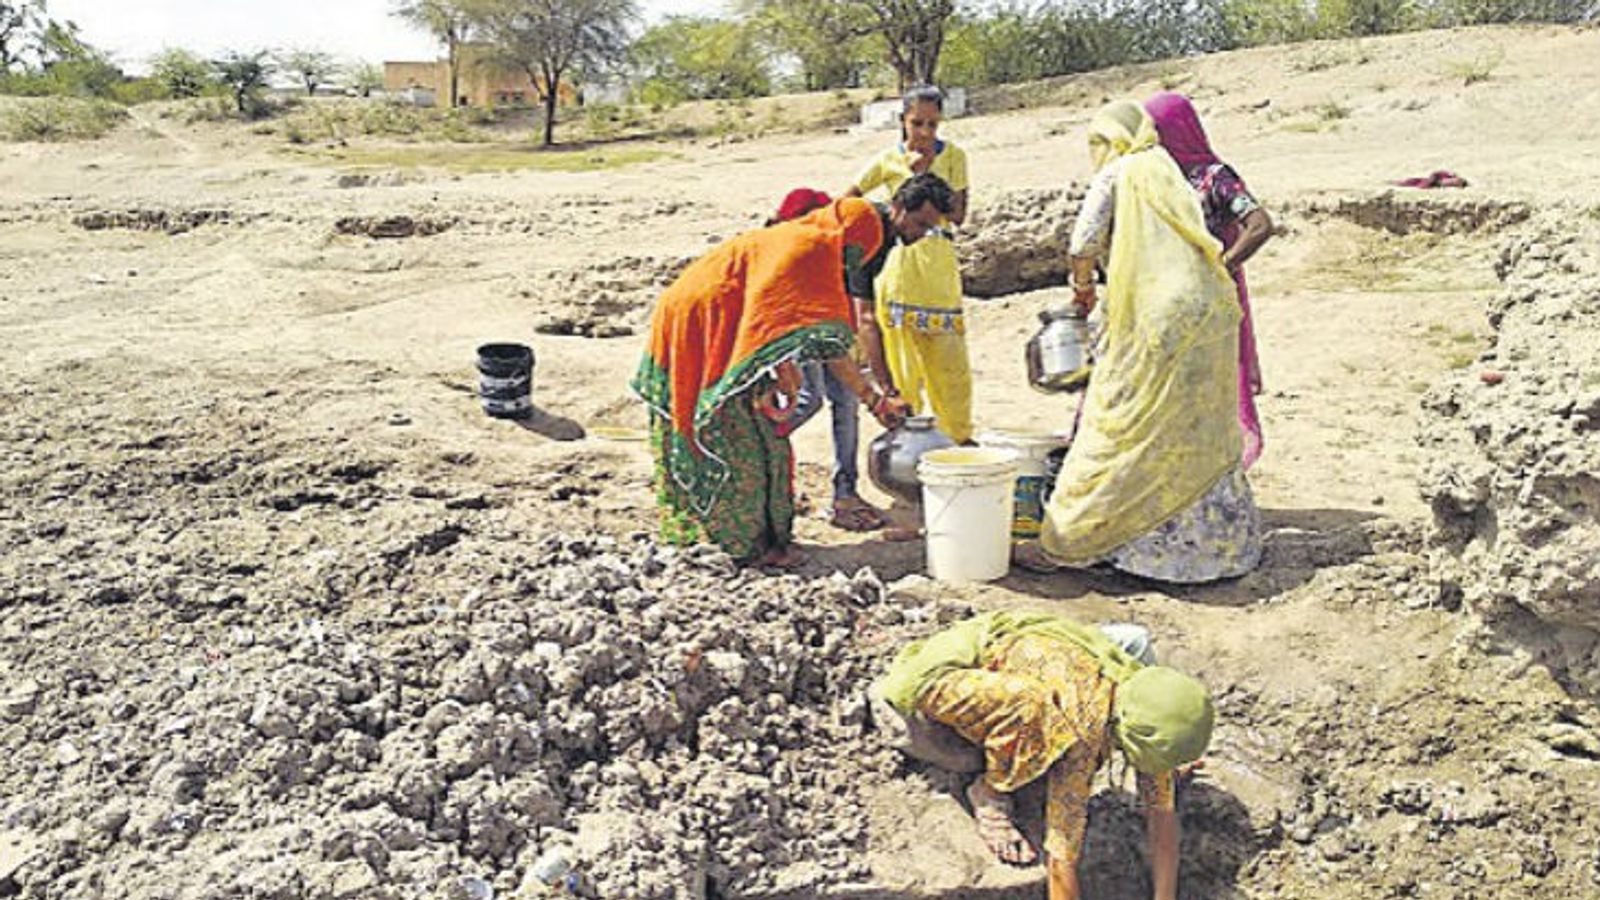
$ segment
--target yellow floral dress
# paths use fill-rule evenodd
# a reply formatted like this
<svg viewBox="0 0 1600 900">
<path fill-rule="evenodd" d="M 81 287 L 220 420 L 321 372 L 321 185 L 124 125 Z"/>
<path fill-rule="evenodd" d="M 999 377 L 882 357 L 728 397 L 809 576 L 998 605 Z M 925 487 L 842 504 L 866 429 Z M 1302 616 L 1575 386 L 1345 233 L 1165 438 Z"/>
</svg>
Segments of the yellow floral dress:
<svg viewBox="0 0 1600 900">
<path fill-rule="evenodd" d="M 1115 684 L 1102 674 L 1095 658 L 1078 646 L 1043 636 L 1022 634 L 1002 640 L 984 652 L 978 668 L 956 669 L 939 676 L 920 694 L 917 704 L 924 716 L 949 726 L 985 751 L 987 781 L 995 790 L 1010 793 L 1046 775 L 1045 854 L 1074 866 L 1081 853 L 1094 777 L 1116 745 L 1111 725 Z M 1152 777 L 1141 774 L 1137 780 L 1142 803 L 1149 808 L 1175 809 L 1174 778 L 1170 772 Z"/>
</svg>

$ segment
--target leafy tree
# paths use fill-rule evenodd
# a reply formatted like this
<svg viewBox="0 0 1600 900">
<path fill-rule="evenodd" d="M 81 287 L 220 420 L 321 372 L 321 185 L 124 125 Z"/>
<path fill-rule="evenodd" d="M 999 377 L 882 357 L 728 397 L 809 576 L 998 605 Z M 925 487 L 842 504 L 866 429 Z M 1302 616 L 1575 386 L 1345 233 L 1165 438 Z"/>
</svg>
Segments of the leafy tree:
<svg viewBox="0 0 1600 900">
<path fill-rule="evenodd" d="M 79 27 L 72 21 L 47 20 L 39 33 L 36 50 L 42 82 L 48 86 L 46 93 L 98 98 L 112 98 L 125 79 L 123 73 L 111 63 L 105 54 L 82 40 Z"/>
<path fill-rule="evenodd" d="M 75 22 L 50 19 L 46 21 L 39 34 L 37 51 L 41 67 L 46 70 L 59 63 L 82 60 L 102 55 L 82 40 L 79 26 Z"/>
<path fill-rule="evenodd" d="M 261 93 L 274 69 L 265 50 L 248 53 L 232 51 L 211 63 L 217 79 L 229 90 L 241 115 L 256 118 L 264 109 Z"/>
<path fill-rule="evenodd" d="M 1228 0 L 1223 7 L 1223 14 L 1228 30 L 1241 45 L 1252 46 L 1309 40 L 1317 36 L 1318 31 L 1314 7 L 1304 0 Z"/>
<path fill-rule="evenodd" d="M 348 68 L 347 75 L 350 88 L 357 92 L 363 98 L 371 96 L 374 92 L 383 90 L 385 86 L 384 70 L 381 66 L 368 62 L 360 62 Z"/>
<path fill-rule="evenodd" d="M 870 29 L 863 9 L 849 0 L 743 0 L 738 8 L 745 19 L 754 27 L 764 43 L 779 53 L 788 55 L 799 63 L 802 87 L 807 90 L 821 90 L 859 86 L 877 51 L 868 36 Z"/>
<path fill-rule="evenodd" d="M 882 37 L 890 63 L 896 71 L 901 91 L 912 85 L 933 83 L 945 37 L 946 28 L 956 9 L 956 0 L 849 0 L 867 20 L 863 31 Z"/>
<path fill-rule="evenodd" d="M 0 74 L 8 71 L 21 62 L 28 40 L 44 24 L 46 9 L 44 0 L 0 0 Z"/>
<path fill-rule="evenodd" d="M 172 48 L 163 51 L 151 60 L 151 78 L 160 84 L 168 97 L 179 99 L 201 96 L 213 82 L 213 67 L 196 55 L 183 49 Z"/>
<path fill-rule="evenodd" d="M 473 0 L 470 9 L 474 26 L 491 46 L 491 59 L 494 64 L 527 74 L 540 95 L 545 110 L 543 143 L 547 146 L 554 144 L 554 124 L 560 89 L 564 79 L 585 71 L 597 71 L 622 62 L 627 54 L 628 25 L 637 17 L 633 0 Z"/>
<path fill-rule="evenodd" d="M 314 96 L 317 87 L 325 83 L 338 73 L 339 66 L 332 56 L 325 52 L 307 49 L 294 49 L 281 54 L 276 61 L 279 68 L 296 76 L 304 86 L 308 96 Z"/>
<path fill-rule="evenodd" d="M 472 7 L 478 5 L 472 0 L 395 0 L 393 14 L 415 27 L 426 31 L 446 45 L 449 74 L 450 107 L 457 106 L 460 100 L 459 81 L 461 60 L 460 47 L 469 38 L 473 22 Z"/>
<path fill-rule="evenodd" d="M 1045 76 L 1043 60 L 1038 43 L 1039 19 L 1020 4 L 1006 3 L 982 15 L 956 17 L 947 31 L 945 47 L 941 53 L 938 72 L 940 83 L 971 85 L 1003 84 L 1036 79 Z"/>
<path fill-rule="evenodd" d="M 674 101 L 685 99 L 721 99 L 763 96 L 770 92 L 771 80 L 766 59 L 751 27 L 739 22 L 709 18 L 674 16 L 646 31 L 631 47 L 632 66 L 646 79 L 646 89 L 657 97 Z"/>
</svg>

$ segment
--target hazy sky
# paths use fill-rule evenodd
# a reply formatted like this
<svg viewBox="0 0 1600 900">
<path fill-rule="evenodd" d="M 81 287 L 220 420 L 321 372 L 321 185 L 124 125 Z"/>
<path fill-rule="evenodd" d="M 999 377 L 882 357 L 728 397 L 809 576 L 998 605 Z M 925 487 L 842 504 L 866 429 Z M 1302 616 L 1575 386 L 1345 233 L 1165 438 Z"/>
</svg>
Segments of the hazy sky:
<svg viewBox="0 0 1600 900">
<path fill-rule="evenodd" d="M 427 59 L 436 49 L 424 34 L 411 30 L 389 14 L 393 0 L 47 0 L 51 16 L 76 21 L 89 44 L 109 52 L 125 67 L 139 71 L 149 57 L 167 47 L 183 47 L 208 55 L 226 49 L 248 50 L 299 47 L 325 50 L 343 58 L 377 62 L 387 59 Z M 723 0 L 640 0 L 639 5 L 650 20 L 671 14 L 712 14 L 722 11 Z"/>
</svg>

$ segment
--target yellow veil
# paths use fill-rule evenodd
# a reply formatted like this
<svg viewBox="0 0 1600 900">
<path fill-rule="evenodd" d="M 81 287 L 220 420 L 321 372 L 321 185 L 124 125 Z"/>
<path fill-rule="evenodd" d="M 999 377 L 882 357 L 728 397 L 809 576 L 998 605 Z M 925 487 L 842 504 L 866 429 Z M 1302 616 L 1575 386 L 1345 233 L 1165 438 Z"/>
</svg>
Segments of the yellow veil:
<svg viewBox="0 0 1600 900">
<path fill-rule="evenodd" d="M 1044 549 L 1068 564 L 1088 564 L 1165 523 L 1201 498 L 1240 461 L 1242 439 L 1237 417 L 1237 346 L 1240 311 L 1234 283 L 1220 262 L 1221 244 L 1208 233 L 1197 196 L 1169 155 L 1160 149 L 1154 123 L 1139 104 L 1121 100 L 1101 109 L 1089 126 L 1091 151 L 1097 171 L 1121 158 L 1107 270 L 1105 353 L 1097 361 L 1085 400 L 1081 424 L 1052 494 L 1041 538 Z"/>
</svg>

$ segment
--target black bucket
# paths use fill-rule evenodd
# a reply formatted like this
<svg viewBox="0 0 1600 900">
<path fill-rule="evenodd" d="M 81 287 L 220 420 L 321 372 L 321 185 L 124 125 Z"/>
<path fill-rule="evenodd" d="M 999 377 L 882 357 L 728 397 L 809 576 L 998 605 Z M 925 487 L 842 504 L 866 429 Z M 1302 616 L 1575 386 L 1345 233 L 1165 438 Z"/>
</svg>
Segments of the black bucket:
<svg viewBox="0 0 1600 900">
<path fill-rule="evenodd" d="M 480 374 L 479 392 L 484 410 L 490 417 L 514 419 L 527 417 L 532 414 L 531 391 L 534 356 L 532 349 L 526 345 L 511 343 L 489 343 L 477 348 L 477 368 Z"/>
</svg>

